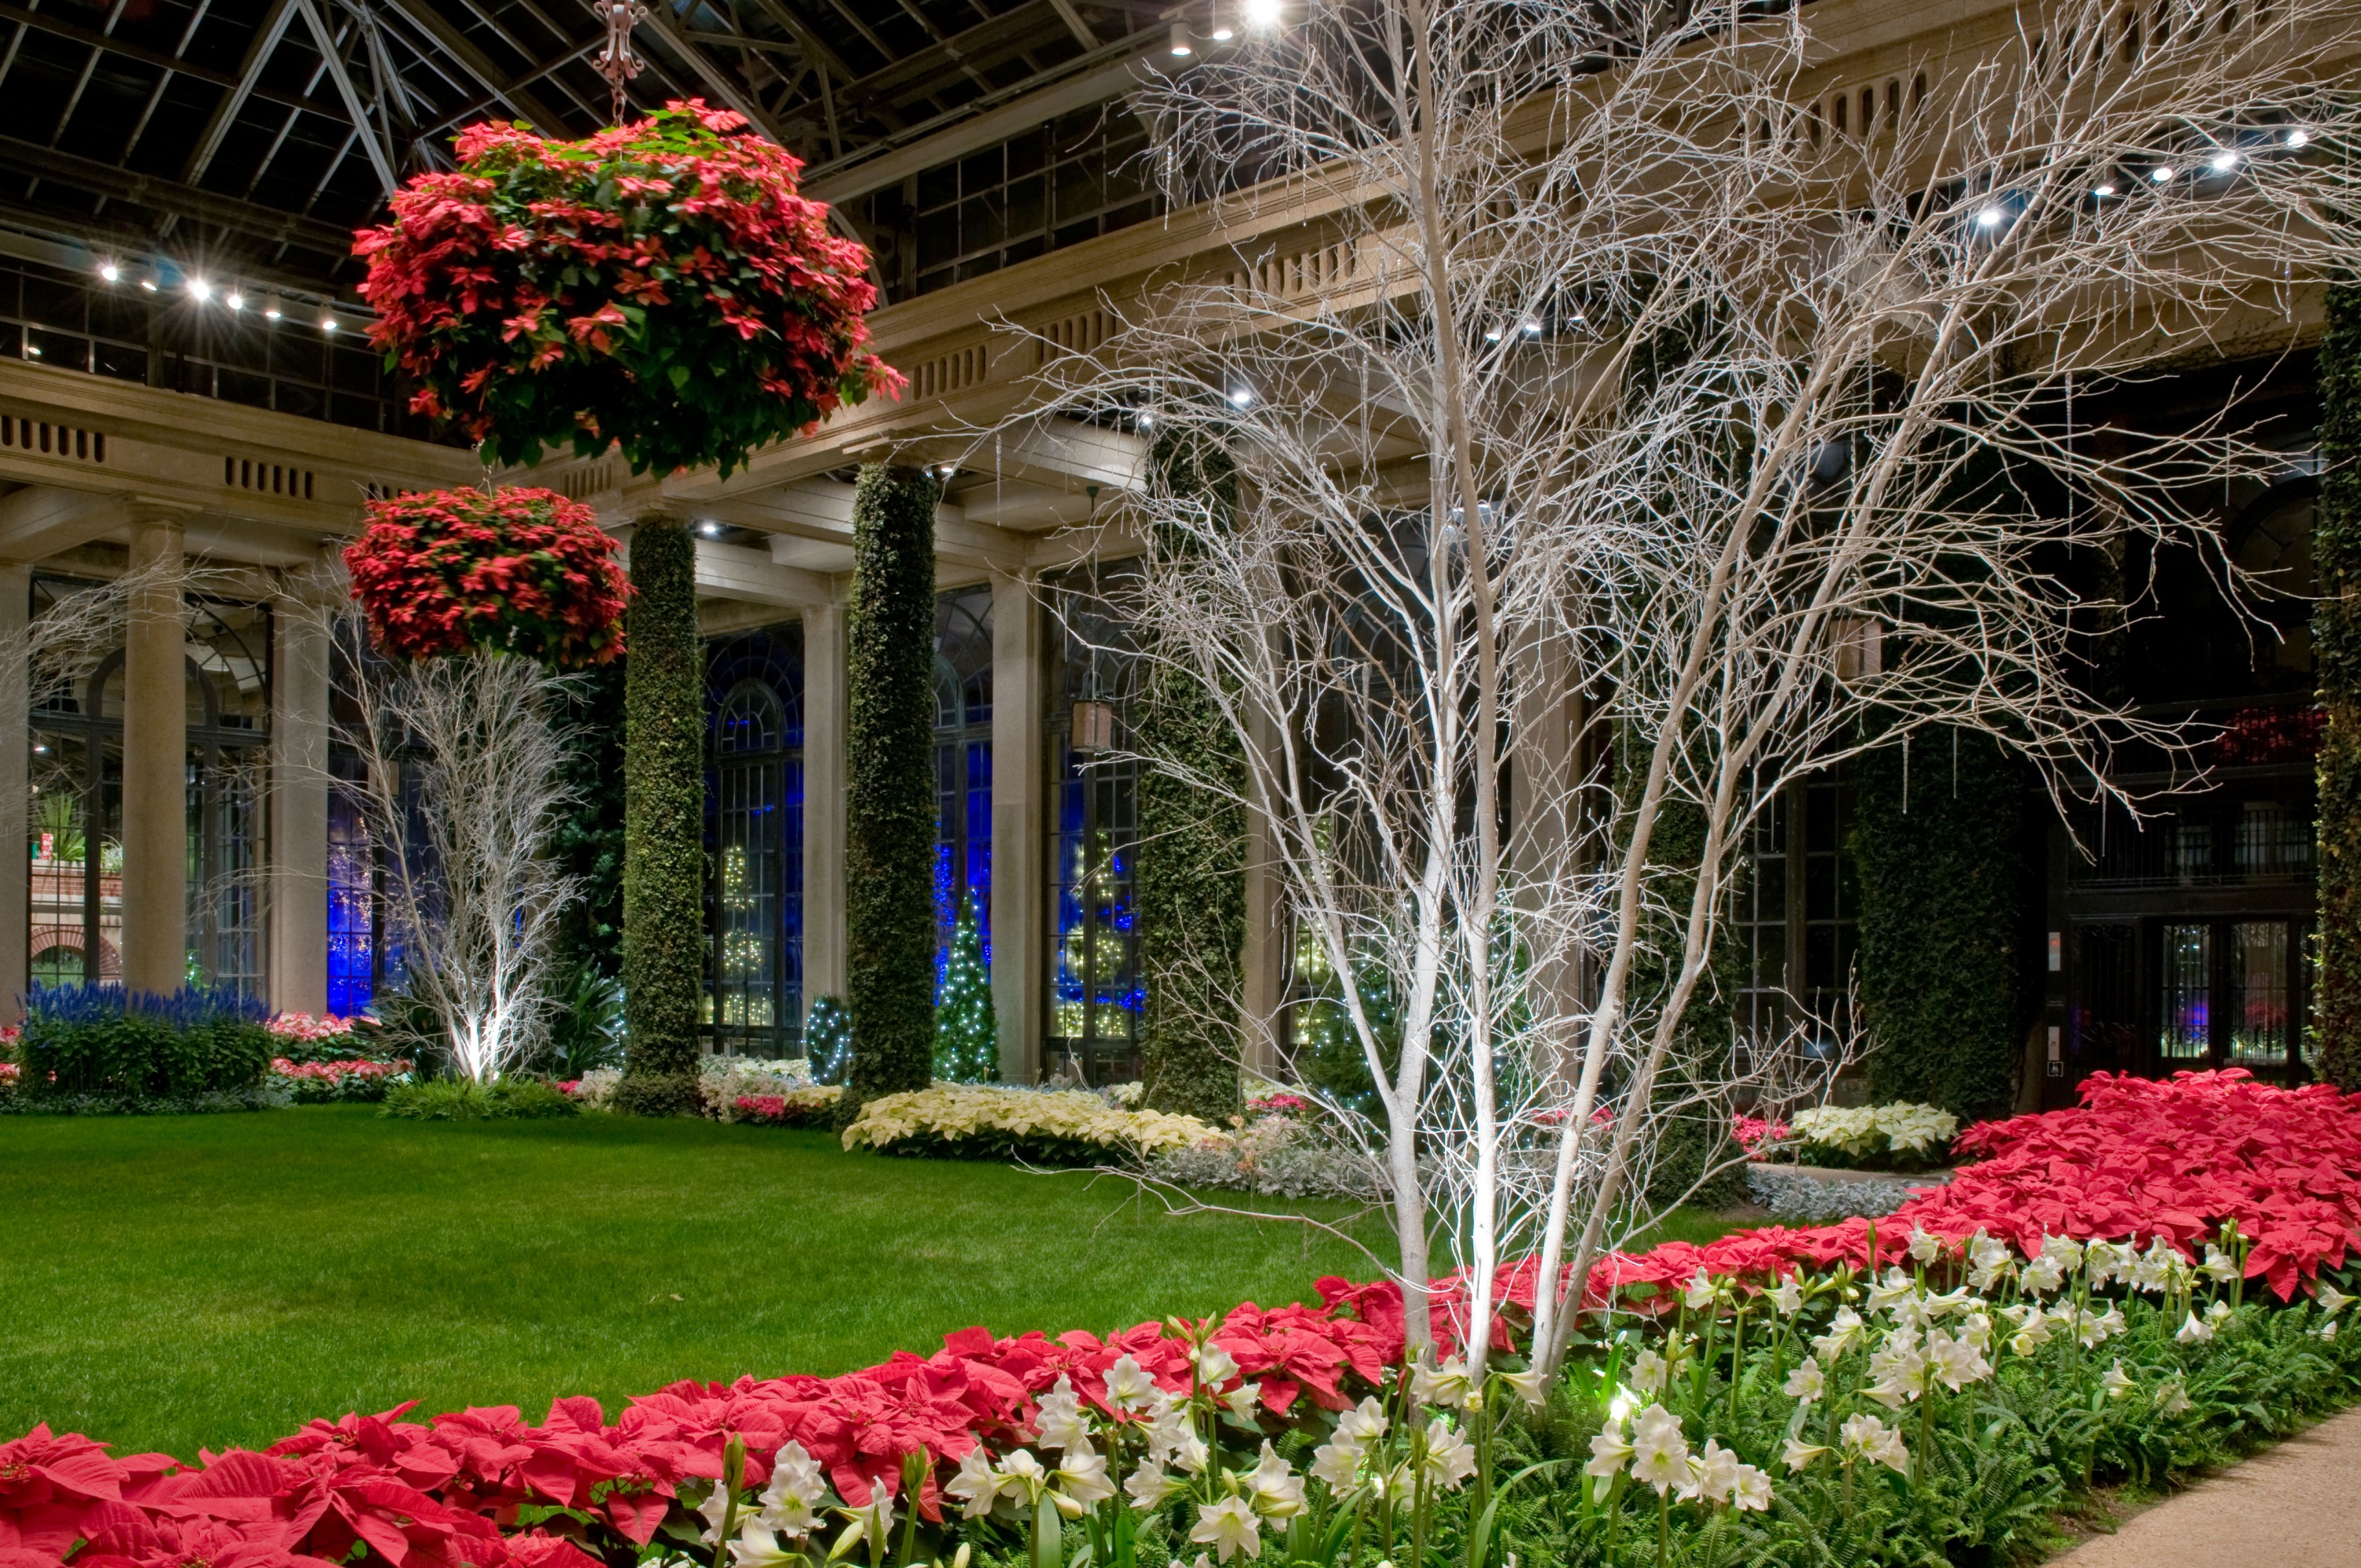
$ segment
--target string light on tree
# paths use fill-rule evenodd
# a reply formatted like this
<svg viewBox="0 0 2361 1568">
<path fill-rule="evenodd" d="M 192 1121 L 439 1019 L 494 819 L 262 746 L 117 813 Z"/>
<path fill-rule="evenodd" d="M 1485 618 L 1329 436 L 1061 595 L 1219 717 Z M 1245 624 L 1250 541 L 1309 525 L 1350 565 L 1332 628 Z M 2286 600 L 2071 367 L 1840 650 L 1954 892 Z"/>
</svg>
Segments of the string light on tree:
<svg viewBox="0 0 2361 1568">
<path fill-rule="evenodd" d="M 997 1028 L 978 910 L 972 889 L 963 899 L 937 998 L 937 1033 L 933 1069 L 936 1078 L 962 1082 L 992 1081 L 998 1077 Z"/>
</svg>

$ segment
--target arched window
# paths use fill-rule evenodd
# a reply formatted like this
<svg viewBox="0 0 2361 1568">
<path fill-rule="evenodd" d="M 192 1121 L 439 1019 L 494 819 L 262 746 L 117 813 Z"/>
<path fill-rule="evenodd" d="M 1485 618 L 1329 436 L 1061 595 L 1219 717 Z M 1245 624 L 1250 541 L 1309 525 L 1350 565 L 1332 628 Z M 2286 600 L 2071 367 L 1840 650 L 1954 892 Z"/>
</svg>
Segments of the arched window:
<svg viewBox="0 0 2361 1568">
<path fill-rule="evenodd" d="M 187 691 L 188 979 L 259 995 L 266 987 L 262 939 L 263 815 L 270 718 L 271 618 L 268 607 L 192 598 L 185 606 Z M 119 649 L 42 699 L 33 711 L 30 920 L 33 979 L 45 983 L 119 981 L 122 919 L 121 816 L 125 653 Z M 36 617 L 82 584 L 36 577 L 29 609 Z"/>
<path fill-rule="evenodd" d="M 714 644 L 708 654 L 708 927 L 711 940 L 702 1017 L 710 1051 L 772 1059 L 802 1054 L 802 668 L 800 627 L 789 623 L 732 637 Z"/>
<path fill-rule="evenodd" d="M 938 836 L 933 883 L 938 938 L 937 980 L 939 992 L 960 913 L 972 901 L 980 929 L 986 968 L 992 954 L 990 912 L 992 784 L 992 593 L 987 586 L 945 593 L 938 597 L 934 677 L 937 699 L 935 733 L 938 792 Z"/>
</svg>

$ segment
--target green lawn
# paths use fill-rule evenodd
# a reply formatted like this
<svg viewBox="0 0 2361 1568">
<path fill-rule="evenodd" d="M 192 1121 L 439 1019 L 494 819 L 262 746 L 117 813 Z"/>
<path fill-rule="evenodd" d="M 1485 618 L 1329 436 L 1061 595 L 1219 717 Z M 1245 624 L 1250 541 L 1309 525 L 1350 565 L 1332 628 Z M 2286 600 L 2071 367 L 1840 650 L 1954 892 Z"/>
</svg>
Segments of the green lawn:
<svg viewBox="0 0 2361 1568">
<path fill-rule="evenodd" d="M 0 1118 L 0 1438 L 43 1420 L 118 1444 L 182 1453 L 270 1441 L 312 1418 L 420 1399 L 425 1411 L 514 1403 L 537 1420 L 553 1396 L 588 1392 L 609 1407 L 676 1378 L 841 1372 L 977 1322 L 1001 1332 L 1120 1328 L 1153 1316 L 1308 1299 L 1321 1273 L 1371 1277 L 1370 1264 L 1341 1238 L 1288 1220 L 1168 1215 L 1126 1183 L 1082 1174 L 1033 1175 L 997 1165 L 844 1155 L 822 1134 L 596 1117 L 563 1122 L 455 1124 L 384 1121 L 368 1107 L 315 1107 L 261 1114 L 122 1119 Z M 1724 1227 L 1686 1214 L 1676 1234 L 1711 1234 Z M 1382 1249 L 1382 1226 L 1366 1216 L 1349 1223 Z M 1301 1204 L 1297 1210 L 1343 1219 L 1343 1205 Z"/>
</svg>

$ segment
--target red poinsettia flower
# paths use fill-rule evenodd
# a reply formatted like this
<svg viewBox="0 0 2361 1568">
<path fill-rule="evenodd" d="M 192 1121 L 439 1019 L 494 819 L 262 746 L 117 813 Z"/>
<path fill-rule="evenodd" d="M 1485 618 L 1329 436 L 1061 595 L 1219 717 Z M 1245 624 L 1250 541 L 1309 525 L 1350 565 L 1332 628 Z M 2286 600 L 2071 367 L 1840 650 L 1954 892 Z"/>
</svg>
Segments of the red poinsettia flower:
<svg viewBox="0 0 2361 1568">
<path fill-rule="evenodd" d="M 367 611 L 379 646 L 389 653 L 416 659 L 481 649 L 515 652 L 565 668 L 609 663 L 622 652 L 622 615 L 630 591 L 612 538 L 600 530 L 590 509 L 546 489 L 517 488 L 489 495 L 476 490 L 414 493 L 367 503 L 368 528 L 345 554 L 355 593 Z"/>
</svg>

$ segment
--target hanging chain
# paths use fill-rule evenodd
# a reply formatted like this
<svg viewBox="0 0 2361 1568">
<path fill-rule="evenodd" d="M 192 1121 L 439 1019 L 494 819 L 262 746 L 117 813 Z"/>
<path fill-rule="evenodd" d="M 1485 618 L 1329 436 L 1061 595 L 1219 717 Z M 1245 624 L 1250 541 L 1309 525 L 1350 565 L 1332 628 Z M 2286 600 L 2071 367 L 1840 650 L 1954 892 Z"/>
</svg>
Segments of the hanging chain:
<svg viewBox="0 0 2361 1568">
<path fill-rule="evenodd" d="M 598 8 L 607 26 L 607 40 L 604 49 L 592 63 L 594 71 L 611 85 L 610 119 L 615 126 L 623 125 L 630 107 L 626 85 L 642 71 L 644 62 L 632 52 L 631 37 L 633 27 L 650 16 L 646 5 L 635 0 L 602 0 Z"/>
</svg>

